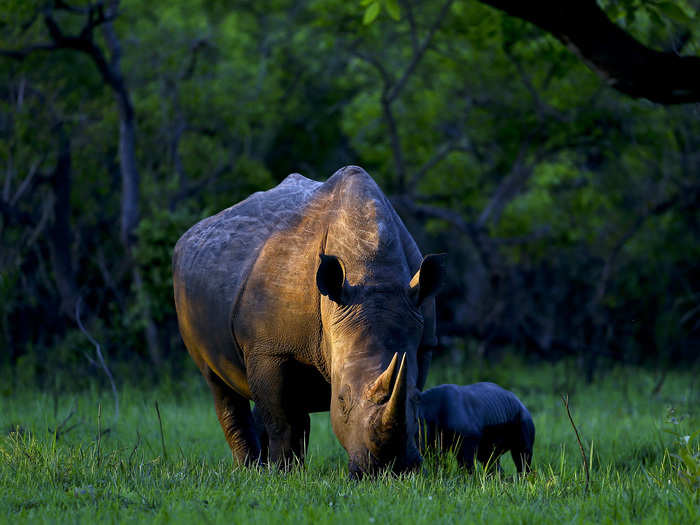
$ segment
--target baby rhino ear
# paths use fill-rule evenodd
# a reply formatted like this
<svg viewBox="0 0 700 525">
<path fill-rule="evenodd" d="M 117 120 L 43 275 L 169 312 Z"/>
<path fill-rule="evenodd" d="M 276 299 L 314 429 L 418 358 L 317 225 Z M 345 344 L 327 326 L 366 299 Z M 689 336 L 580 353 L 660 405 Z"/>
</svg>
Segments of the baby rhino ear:
<svg viewBox="0 0 700 525">
<path fill-rule="evenodd" d="M 428 299 L 435 296 L 440 290 L 444 283 L 445 277 L 445 262 L 447 254 L 429 254 L 425 256 L 418 271 L 410 281 L 409 286 L 408 294 L 416 306 L 420 306 Z"/>
<path fill-rule="evenodd" d="M 343 263 L 338 257 L 329 255 L 320 254 L 320 263 L 317 271 L 316 280 L 317 286 L 321 294 L 326 296 L 333 301 L 342 305 L 344 293 L 343 292 L 345 281 L 345 269 Z"/>
</svg>

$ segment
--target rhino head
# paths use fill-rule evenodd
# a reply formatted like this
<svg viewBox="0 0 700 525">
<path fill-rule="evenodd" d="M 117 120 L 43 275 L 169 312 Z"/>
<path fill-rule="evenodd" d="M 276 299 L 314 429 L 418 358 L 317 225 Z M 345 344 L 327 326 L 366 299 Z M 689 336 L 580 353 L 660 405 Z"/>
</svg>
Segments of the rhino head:
<svg viewBox="0 0 700 525">
<path fill-rule="evenodd" d="M 417 446 L 418 418 L 416 402 L 419 393 L 416 383 L 418 375 L 418 350 L 422 340 L 424 324 L 421 306 L 436 294 L 442 282 L 442 256 L 430 254 L 424 258 L 419 270 L 409 282 L 399 282 L 350 286 L 346 280 L 345 266 L 337 256 L 321 255 L 316 282 L 321 295 L 321 313 L 323 332 L 323 351 L 330 366 L 331 392 L 330 414 L 333 431 L 349 455 L 349 470 L 352 477 L 357 478 L 389 468 L 398 473 L 415 469 L 423 462 Z"/>
</svg>

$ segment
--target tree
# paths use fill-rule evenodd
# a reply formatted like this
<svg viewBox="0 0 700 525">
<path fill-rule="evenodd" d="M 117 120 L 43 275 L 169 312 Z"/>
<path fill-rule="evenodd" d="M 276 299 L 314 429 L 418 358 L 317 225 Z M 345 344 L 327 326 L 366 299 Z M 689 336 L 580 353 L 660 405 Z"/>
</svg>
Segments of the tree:
<svg viewBox="0 0 700 525">
<path fill-rule="evenodd" d="M 661 104 L 675 104 L 700 102 L 700 57 L 679 55 L 680 49 L 669 51 L 659 51 L 642 44 L 631 34 L 612 22 L 596 0 L 579 0 L 564 2 L 553 0 L 539 0 L 528 2 L 516 0 L 478 0 L 483 3 L 533 24 L 553 35 L 585 63 L 609 85 L 623 93 L 636 98 L 645 98 Z M 607 3 L 633 18 L 638 11 L 648 11 L 660 22 L 659 13 L 687 25 L 695 15 L 694 10 L 683 2 L 685 9 L 672 2 L 649 0 L 640 3 L 629 0 L 612 0 Z M 378 15 L 383 5 L 391 16 L 398 21 L 400 17 L 399 1 L 395 0 L 364 0 L 360 3 L 366 6 L 364 19 L 365 23 L 371 23 Z M 686 30 L 681 39 L 688 42 L 690 35 Z M 402 5 L 410 11 L 411 1 L 404 1 Z"/>
<path fill-rule="evenodd" d="M 700 147 L 696 105 L 665 107 L 611 90 L 555 37 L 526 21 L 480 3 L 455 0 L 380 0 L 397 17 L 364 24 L 357 4 L 335 0 L 250 2 L 199 0 L 122 0 L 117 17 L 111 3 L 19 1 L 4 0 L 0 20 L 0 72 L 6 80 L 0 89 L 0 346 L 13 349 L 9 360 L 48 378 L 53 367 L 87 366 L 76 348 L 87 343 L 71 318 L 76 295 L 84 300 L 83 318 L 120 375 L 119 368 L 160 354 L 163 367 L 141 366 L 147 372 L 186 362 L 173 311 L 170 259 L 175 241 L 193 223 L 274 184 L 293 171 L 322 181 L 341 165 L 363 164 L 391 198 L 423 250 L 451 253 L 450 284 L 441 298 L 439 330 L 454 352 L 467 348 L 470 358 L 490 358 L 510 348 L 543 358 L 576 357 L 593 372 L 607 359 L 661 361 L 694 358 L 690 350 L 700 337 L 696 260 L 700 260 L 697 164 Z M 687 53 L 700 43 L 692 25 L 653 19 L 657 2 L 644 2 L 629 10 L 627 1 L 600 4 L 624 31 L 658 50 L 670 42 Z M 133 125 L 133 156 L 137 185 L 136 216 L 126 210 L 121 143 L 129 144 L 128 121 Z M 118 81 L 100 71 L 117 64 L 127 99 L 119 94 Z M 121 59 L 115 60 L 106 25 L 111 25 Z M 148 319 L 156 329 L 148 343 Z"/>
<path fill-rule="evenodd" d="M 380 170 L 397 178 L 401 164 L 404 179 L 413 181 L 392 199 L 407 220 L 414 216 L 429 224 L 433 235 L 441 231 L 445 244 L 436 248 L 458 254 L 463 279 L 453 282 L 454 297 L 463 296 L 443 314 L 443 331 L 475 337 L 485 353 L 512 343 L 543 356 L 567 354 L 581 356 L 591 379 L 600 356 L 624 356 L 612 318 L 619 316 L 618 289 L 611 283 L 625 280 L 616 269 L 627 268 L 632 241 L 648 227 L 659 236 L 658 220 L 693 220 L 700 185 L 695 172 L 680 168 L 697 156 L 697 146 L 669 137 L 664 129 L 673 128 L 678 139 L 693 134 L 694 124 L 679 113 L 622 101 L 583 72 L 567 51 L 553 43 L 551 38 L 514 18 L 497 15 L 492 11 L 453 2 L 449 16 L 435 18 L 439 5 L 419 7 L 413 2 L 402 2 L 402 20 L 376 24 L 382 28 L 365 39 L 355 38 L 352 51 L 376 76 L 382 92 L 391 92 L 395 77 L 397 49 L 420 49 L 420 30 L 433 37 L 409 80 L 401 75 L 404 96 L 390 101 L 395 123 L 384 117 L 383 126 L 355 143 L 362 156 L 373 158 L 389 144 L 401 144 L 401 162 Z M 373 99 L 369 82 L 363 94 L 364 118 L 351 118 L 361 131 L 368 115 L 386 115 L 386 96 Z M 642 352 L 648 356 L 675 353 L 660 342 L 649 344 Z M 679 276 L 671 263 L 658 271 L 674 279 Z M 473 249 L 455 248 L 457 232 Z M 642 169 L 640 158 L 661 159 Z M 552 280 L 554 269 L 563 265 L 569 269 Z M 441 20 L 437 32 L 429 32 L 431 20 Z M 432 96 L 437 84 L 442 88 L 440 97 Z M 469 71 L 468 75 L 449 76 L 455 71 Z M 637 330 L 624 321 L 625 330 Z M 683 331 L 677 323 L 671 333 Z M 638 332 L 640 342 L 649 337 Z"/>
<path fill-rule="evenodd" d="M 677 52 L 659 51 L 647 47 L 610 20 L 596 0 L 580 0 L 565 2 L 553 0 L 541 0 L 526 2 L 515 0 L 479 0 L 484 3 L 527 21 L 552 34 L 580 58 L 609 85 L 623 93 L 636 98 L 644 98 L 663 104 L 674 104 L 700 102 L 700 56 L 681 56 Z M 673 16 L 690 21 L 685 11 L 672 2 L 648 2 L 651 8 L 657 7 L 665 10 Z M 620 2 L 628 9 L 639 9 L 631 2 Z"/>
</svg>

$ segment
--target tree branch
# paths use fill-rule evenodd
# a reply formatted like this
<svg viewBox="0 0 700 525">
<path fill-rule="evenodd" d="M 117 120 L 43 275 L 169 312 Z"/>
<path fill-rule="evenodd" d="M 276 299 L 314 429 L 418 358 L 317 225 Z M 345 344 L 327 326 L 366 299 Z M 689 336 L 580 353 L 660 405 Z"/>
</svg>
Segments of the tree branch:
<svg viewBox="0 0 700 525">
<path fill-rule="evenodd" d="M 444 144 L 436 151 L 434 155 L 423 164 L 411 177 L 408 185 L 411 190 L 418 184 L 420 180 L 425 174 L 436 166 L 451 153 L 457 151 L 462 151 L 465 149 L 455 145 L 453 141 L 448 143 Z"/>
<path fill-rule="evenodd" d="M 545 102 L 540 95 L 531 78 L 525 70 L 521 62 L 517 59 L 508 45 L 504 46 L 504 52 L 507 58 L 516 69 L 524 86 L 531 95 L 538 117 L 541 122 L 550 117 L 561 122 L 565 122 L 570 121 L 561 112 Z"/>
<path fill-rule="evenodd" d="M 398 127 L 395 120 L 391 106 L 391 101 L 383 93 L 381 100 L 382 107 L 389 134 L 397 175 L 397 188 L 399 193 L 403 193 L 405 189 L 405 169 L 402 149 Z"/>
<path fill-rule="evenodd" d="M 700 57 L 690 56 L 680 56 L 674 53 L 654 50 L 642 44 L 610 20 L 594 0 L 578 0 L 566 2 L 555 0 L 537 0 L 526 2 L 519 0 L 479 0 L 483 3 L 503 11 L 510 15 L 531 22 L 556 37 L 614 89 L 636 98 L 646 98 L 654 102 L 665 104 L 700 102 Z"/>
<path fill-rule="evenodd" d="M 377 71 L 382 79 L 384 86 L 383 91 L 386 92 L 393 83 L 394 81 L 392 77 L 377 58 L 371 55 L 366 54 L 360 51 L 353 46 L 352 45 L 349 49 L 351 54 L 373 66 Z"/>
<path fill-rule="evenodd" d="M 411 37 L 411 42 L 414 54 L 418 52 L 419 48 L 419 44 L 417 34 L 417 29 L 414 15 L 413 10 L 412 0 L 402 0 L 401 4 L 404 8 L 409 25 Z"/>
<path fill-rule="evenodd" d="M 522 142 L 515 160 L 508 175 L 502 179 L 496 190 L 487 204 L 482 211 L 476 223 L 477 227 L 484 229 L 489 221 L 498 221 L 500 215 L 507 204 L 518 192 L 530 177 L 534 170 L 533 166 L 525 163 L 525 157 L 528 151 L 534 132 Z"/>
<path fill-rule="evenodd" d="M 693 187 L 666 199 L 646 209 L 622 235 L 615 244 L 605 261 L 591 304 L 594 307 L 601 303 L 609 283 L 616 260 L 626 243 L 637 234 L 647 220 L 651 217 L 665 213 L 683 201 L 694 207 L 696 201 L 700 196 L 700 187 Z"/>
<path fill-rule="evenodd" d="M 419 48 L 415 50 L 411 61 L 397 83 L 391 87 L 386 96 L 389 103 L 393 102 L 399 95 L 413 72 L 427 50 L 435 33 L 445 17 L 454 0 L 447 0 L 443 5 L 438 15 L 431 26 L 425 38 Z"/>
<path fill-rule="evenodd" d="M 114 421 L 116 422 L 119 418 L 119 398 L 114 379 L 110 370 L 106 364 L 100 345 L 85 328 L 81 320 L 80 310 L 82 299 L 78 296 L 75 307 L 75 318 L 80 330 L 95 347 L 97 356 L 98 358 L 99 366 L 103 369 L 109 380 L 115 403 L 115 410 Z"/>
<path fill-rule="evenodd" d="M 36 44 L 23 48 L 14 50 L 8 49 L 0 49 L 0 56 L 3 56 L 17 60 L 23 60 L 33 53 L 39 51 L 51 51 L 61 48 L 53 43 L 43 43 L 41 44 Z"/>
</svg>

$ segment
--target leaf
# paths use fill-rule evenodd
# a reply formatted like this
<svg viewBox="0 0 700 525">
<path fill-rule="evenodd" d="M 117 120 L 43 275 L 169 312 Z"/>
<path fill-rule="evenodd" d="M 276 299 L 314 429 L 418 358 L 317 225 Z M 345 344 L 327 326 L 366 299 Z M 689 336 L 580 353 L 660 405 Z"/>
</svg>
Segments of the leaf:
<svg viewBox="0 0 700 525">
<path fill-rule="evenodd" d="M 698 437 L 700 437 L 700 429 L 698 429 L 690 435 L 689 442 L 691 443 Z"/>
<path fill-rule="evenodd" d="M 378 1 L 376 0 L 361 0 L 360 3 L 361 6 L 366 6 L 372 3 L 374 3 Z"/>
<path fill-rule="evenodd" d="M 693 17 L 686 14 L 686 12 L 673 2 L 663 2 L 656 5 L 656 8 L 663 14 L 667 17 L 675 21 L 683 24 L 687 24 L 691 22 Z"/>
<path fill-rule="evenodd" d="M 393 19 L 398 21 L 400 18 L 400 8 L 397 0 L 385 0 L 385 7 L 388 13 Z"/>
<path fill-rule="evenodd" d="M 379 14 L 380 10 L 380 5 L 378 1 L 376 1 L 369 5 L 365 11 L 363 19 L 363 23 L 366 25 L 370 24 L 376 19 Z"/>
<path fill-rule="evenodd" d="M 664 25 L 664 22 L 659 15 L 659 14 L 655 8 L 649 8 L 647 10 L 648 16 L 652 19 L 655 24 L 660 25 Z"/>
</svg>

